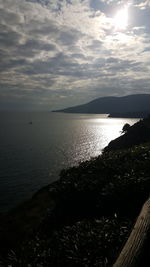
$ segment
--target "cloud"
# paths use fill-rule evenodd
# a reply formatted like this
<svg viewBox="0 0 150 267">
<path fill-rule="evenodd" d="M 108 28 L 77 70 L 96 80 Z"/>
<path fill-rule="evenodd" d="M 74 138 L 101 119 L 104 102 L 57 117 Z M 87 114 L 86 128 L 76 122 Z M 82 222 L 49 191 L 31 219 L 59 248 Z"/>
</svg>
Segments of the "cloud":
<svg viewBox="0 0 150 267">
<path fill-rule="evenodd" d="M 37 3 L 43 6 L 47 6 L 50 2 L 49 0 L 25 0 L 26 2 Z"/>
<path fill-rule="evenodd" d="M 56 39 L 59 40 L 62 45 L 66 45 L 69 46 L 75 44 L 83 35 L 82 33 L 77 30 L 73 29 L 70 29 L 70 27 L 67 31 L 65 28 L 65 30 L 63 29 L 61 30 L 58 38 Z"/>
<path fill-rule="evenodd" d="M 56 48 L 54 44 L 52 44 L 49 42 L 45 42 L 41 40 L 31 39 L 27 39 L 25 43 L 17 46 L 16 49 L 16 56 L 23 56 L 27 58 L 30 58 L 36 56 L 38 52 L 39 53 L 42 54 L 44 52 L 56 51 L 55 50 Z"/>
<path fill-rule="evenodd" d="M 18 14 L 8 10 L 6 10 L 2 8 L 0 8 L 0 12 L 1 22 L 3 24 L 7 24 L 8 21 L 11 21 L 11 25 L 15 25 L 19 23 L 20 23 L 20 16 Z"/>
<path fill-rule="evenodd" d="M 8 48 L 12 50 L 19 42 L 19 41 L 21 38 L 21 34 L 15 31 L 9 27 L 4 25 L 1 26 L 0 36 L 0 40 L 1 48 Z"/>
<path fill-rule="evenodd" d="M 149 50 L 150 33 L 149 10 L 149 1 L 133 1 L 129 6 L 129 19 L 128 28 L 122 31 L 115 31 L 113 22 L 113 18 L 119 8 L 123 8 L 127 1 L 95 0 L 64 0 L 60 1 L 44 0 L 6 0 L 0 2 L 0 18 L 1 22 L 0 47 L 0 108 L 10 108 L 45 109 L 54 109 L 82 103 L 104 95 L 123 95 L 128 93 L 147 92 L 150 85 Z"/>
<path fill-rule="evenodd" d="M 143 10 L 147 8 L 145 7 L 150 7 L 150 1 L 148 0 L 144 1 L 135 1 L 135 6 L 138 7 Z"/>
<path fill-rule="evenodd" d="M 28 25 L 29 31 L 28 33 L 29 35 L 37 37 L 48 36 L 50 35 L 51 39 L 53 36 L 53 38 L 57 36 L 58 35 L 60 31 L 59 29 L 59 25 L 56 23 L 54 23 L 54 21 L 50 19 L 45 18 L 45 20 L 44 21 L 40 21 L 33 19 L 30 21 L 30 25 Z"/>
<path fill-rule="evenodd" d="M 143 51 L 144 52 L 150 52 L 150 46 L 146 47 L 145 47 Z"/>
</svg>

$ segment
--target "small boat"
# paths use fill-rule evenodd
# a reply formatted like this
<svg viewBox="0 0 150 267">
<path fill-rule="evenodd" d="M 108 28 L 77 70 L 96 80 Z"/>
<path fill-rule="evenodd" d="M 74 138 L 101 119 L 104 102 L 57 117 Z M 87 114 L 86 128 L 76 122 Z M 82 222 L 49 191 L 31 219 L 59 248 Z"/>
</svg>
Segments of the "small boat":
<svg viewBox="0 0 150 267">
<path fill-rule="evenodd" d="M 30 121 L 29 123 L 31 126 L 32 122 L 32 121 Z"/>
</svg>

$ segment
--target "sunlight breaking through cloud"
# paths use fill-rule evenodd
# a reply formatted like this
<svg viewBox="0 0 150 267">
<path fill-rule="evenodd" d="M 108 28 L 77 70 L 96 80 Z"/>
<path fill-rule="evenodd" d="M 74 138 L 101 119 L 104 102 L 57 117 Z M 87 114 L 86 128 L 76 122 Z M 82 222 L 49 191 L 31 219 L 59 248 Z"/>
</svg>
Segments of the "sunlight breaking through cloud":
<svg viewBox="0 0 150 267">
<path fill-rule="evenodd" d="M 10 0 L 6 0 L 0 2 L 0 17 L 1 23 L 0 46 L 0 54 L 1 58 L 0 67 L 0 73 L 1 77 L 0 86 L 0 109 L 21 107 L 20 103 L 24 106 L 33 109 L 55 109 L 86 102 L 97 97 L 111 95 L 123 95 L 133 93 L 145 93 L 149 92 L 150 83 L 149 78 L 150 70 L 149 66 L 150 56 L 149 42 L 150 36 L 150 28 L 149 13 L 150 9 L 149 2 L 136 0 L 132 1 L 122 1 L 76 0 L 72 1 L 66 0 L 60 1 L 42 0 L 12 0 L 10 5 Z M 21 102 L 18 104 L 18 96 Z M 57 97 L 60 93 L 61 97 Z"/>
</svg>

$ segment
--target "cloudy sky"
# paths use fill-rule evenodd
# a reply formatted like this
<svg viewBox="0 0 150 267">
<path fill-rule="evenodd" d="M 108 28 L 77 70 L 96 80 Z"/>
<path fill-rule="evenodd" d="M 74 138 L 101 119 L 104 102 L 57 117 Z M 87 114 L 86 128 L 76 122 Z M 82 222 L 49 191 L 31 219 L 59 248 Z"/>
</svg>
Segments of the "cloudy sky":
<svg viewBox="0 0 150 267">
<path fill-rule="evenodd" d="M 105 96 L 120 96 L 129 94 L 144 93 L 150 93 L 150 1 L 144 1 L 134 0 L 130 1 L 106 0 L 0 0 L 0 109 L 31 109 L 50 110 L 85 103 L 98 97 Z"/>
</svg>

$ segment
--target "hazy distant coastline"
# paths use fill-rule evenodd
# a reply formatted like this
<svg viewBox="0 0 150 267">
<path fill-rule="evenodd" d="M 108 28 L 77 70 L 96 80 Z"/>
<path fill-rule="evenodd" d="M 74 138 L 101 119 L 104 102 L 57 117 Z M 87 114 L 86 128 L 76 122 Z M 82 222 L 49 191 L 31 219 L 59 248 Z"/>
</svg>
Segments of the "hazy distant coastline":
<svg viewBox="0 0 150 267">
<path fill-rule="evenodd" d="M 143 118 L 147 117 L 150 113 L 150 111 L 145 112 L 143 111 L 139 112 L 129 112 L 119 113 L 113 112 L 108 115 L 109 118 Z"/>
<path fill-rule="evenodd" d="M 150 114 L 150 94 L 137 94 L 135 95 L 131 95 L 120 97 L 102 97 L 94 100 L 88 103 L 81 105 L 67 108 L 59 110 L 53 110 L 52 112 L 76 113 L 93 114 L 109 114 L 109 117 L 128 118 L 143 118 Z"/>
</svg>

